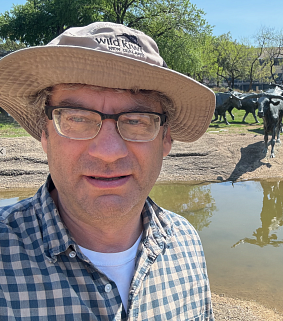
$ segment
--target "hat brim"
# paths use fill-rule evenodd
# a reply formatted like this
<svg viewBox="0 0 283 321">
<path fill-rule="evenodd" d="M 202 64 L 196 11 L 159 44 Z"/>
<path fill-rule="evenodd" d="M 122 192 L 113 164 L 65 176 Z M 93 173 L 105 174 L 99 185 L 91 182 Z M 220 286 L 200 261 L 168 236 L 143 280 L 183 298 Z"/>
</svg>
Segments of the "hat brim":
<svg viewBox="0 0 283 321">
<path fill-rule="evenodd" d="M 172 139 L 184 142 L 193 142 L 203 135 L 210 124 L 215 107 L 215 95 L 210 89 L 187 76 L 166 68 L 158 66 L 127 57 L 97 50 L 74 46 L 43 46 L 22 49 L 6 56 L 0 60 L 0 105 L 29 133 L 39 141 L 41 137 L 41 133 L 29 104 L 30 97 L 42 89 L 62 83 L 79 83 L 104 87 L 126 89 L 137 88 L 147 90 L 155 90 L 163 93 L 172 99 L 175 105 L 175 113 L 169 115 Z"/>
</svg>

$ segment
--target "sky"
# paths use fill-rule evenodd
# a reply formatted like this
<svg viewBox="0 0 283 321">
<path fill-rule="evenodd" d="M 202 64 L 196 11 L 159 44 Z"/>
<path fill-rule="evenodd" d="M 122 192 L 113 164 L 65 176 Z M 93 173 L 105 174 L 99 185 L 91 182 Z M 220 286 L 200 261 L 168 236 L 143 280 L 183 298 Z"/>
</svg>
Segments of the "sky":
<svg viewBox="0 0 283 321">
<path fill-rule="evenodd" d="M 224 33 L 230 32 L 233 40 L 240 41 L 244 39 L 248 39 L 252 41 L 252 37 L 259 32 L 260 28 L 263 26 L 270 28 L 274 28 L 279 31 L 283 28 L 282 18 L 283 6 L 283 1 L 281 0 L 276 1 L 258 0 L 239 0 L 235 1 L 213 0 L 191 0 L 191 3 L 195 4 L 198 9 L 202 9 L 206 13 L 205 18 L 208 23 L 213 26 L 213 35 L 218 36 Z"/>
<path fill-rule="evenodd" d="M 196 5 L 197 8 L 202 9 L 206 13 L 205 18 L 208 23 L 213 26 L 213 35 L 218 36 L 225 33 L 230 32 L 233 40 L 240 41 L 244 39 L 249 39 L 252 43 L 252 37 L 259 31 L 262 26 L 273 28 L 279 31 L 283 28 L 283 20 L 282 16 L 283 12 L 283 1 L 281 0 L 276 1 L 258 0 L 239 0 L 235 1 L 219 0 L 191 0 L 191 3 Z M 0 0 L 0 14 L 10 10 L 13 4 L 22 4 L 26 3 L 26 0 Z"/>
<path fill-rule="evenodd" d="M 10 9 L 12 9 L 13 4 L 16 5 L 21 4 L 25 4 L 26 2 L 26 0 L 0 0 L 0 13 L 4 13 L 6 11 L 10 11 Z"/>
</svg>

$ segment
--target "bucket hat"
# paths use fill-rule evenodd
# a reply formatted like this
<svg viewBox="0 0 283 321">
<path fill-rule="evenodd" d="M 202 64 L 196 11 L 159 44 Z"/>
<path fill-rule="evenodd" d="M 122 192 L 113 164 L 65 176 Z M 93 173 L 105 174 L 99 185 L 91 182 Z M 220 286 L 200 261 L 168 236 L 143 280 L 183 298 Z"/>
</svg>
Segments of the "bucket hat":
<svg viewBox="0 0 283 321">
<path fill-rule="evenodd" d="M 159 91 L 171 98 L 175 106 L 173 111 L 168 115 L 172 139 L 184 142 L 193 142 L 203 135 L 210 123 L 215 107 L 215 95 L 210 89 L 189 77 L 168 68 L 161 56 L 154 40 L 140 31 L 132 29 L 123 25 L 107 22 L 96 22 L 86 26 L 70 28 L 44 46 L 31 47 L 19 50 L 8 55 L 0 60 L 0 106 L 6 110 L 25 130 L 39 141 L 41 137 L 41 131 L 37 123 L 33 110 L 29 105 L 30 97 L 35 95 L 39 90 L 62 83 L 78 83 L 111 88 L 128 89 L 134 88 Z"/>
</svg>

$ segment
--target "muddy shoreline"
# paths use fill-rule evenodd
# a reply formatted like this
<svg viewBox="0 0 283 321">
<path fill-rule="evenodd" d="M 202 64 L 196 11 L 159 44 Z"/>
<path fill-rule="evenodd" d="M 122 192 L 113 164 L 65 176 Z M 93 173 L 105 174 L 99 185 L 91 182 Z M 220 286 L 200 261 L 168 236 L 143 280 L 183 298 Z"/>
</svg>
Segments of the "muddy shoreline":
<svg viewBox="0 0 283 321">
<path fill-rule="evenodd" d="M 262 151 L 264 146 L 262 135 L 246 134 L 233 134 L 207 133 L 195 143 L 186 143 L 174 142 L 171 152 L 164 160 L 162 170 L 159 177 L 158 182 L 173 181 L 188 181 L 192 183 L 252 180 L 266 179 L 270 180 L 283 178 L 283 148 L 276 146 L 275 158 L 269 158 L 270 150 L 266 156 Z M 9 189 L 28 188 L 36 189 L 44 183 L 48 174 L 48 166 L 46 156 L 42 150 L 40 143 L 30 137 L 18 137 L 16 138 L 0 138 L 0 147 L 6 149 L 6 156 L 0 156 L 0 193 Z M 213 294 L 213 302 L 216 321 L 228 320 L 249 321 L 257 320 L 278 321 L 283 320 L 283 315 L 252 302 L 229 298 L 222 295 Z"/>
</svg>

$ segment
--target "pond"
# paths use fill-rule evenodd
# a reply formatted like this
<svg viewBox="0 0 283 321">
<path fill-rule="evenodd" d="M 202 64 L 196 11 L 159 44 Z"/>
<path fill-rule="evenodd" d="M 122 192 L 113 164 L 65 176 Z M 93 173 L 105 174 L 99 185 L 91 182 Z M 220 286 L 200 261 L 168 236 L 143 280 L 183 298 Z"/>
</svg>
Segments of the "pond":
<svg viewBox="0 0 283 321">
<path fill-rule="evenodd" d="M 197 229 L 201 237 L 207 261 L 212 292 L 246 300 L 254 300 L 269 308 L 274 308 L 283 313 L 283 298 L 282 294 L 283 284 L 283 195 L 283 181 L 248 181 L 231 184 L 231 182 L 193 185 L 184 183 L 157 184 L 153 189 L 150 195 L 158 204 L 187 218 Z M 0 207 L 7 205 L 34 194 L 35 190 L 9 190 L 0 192 Z"/>
</svg>

